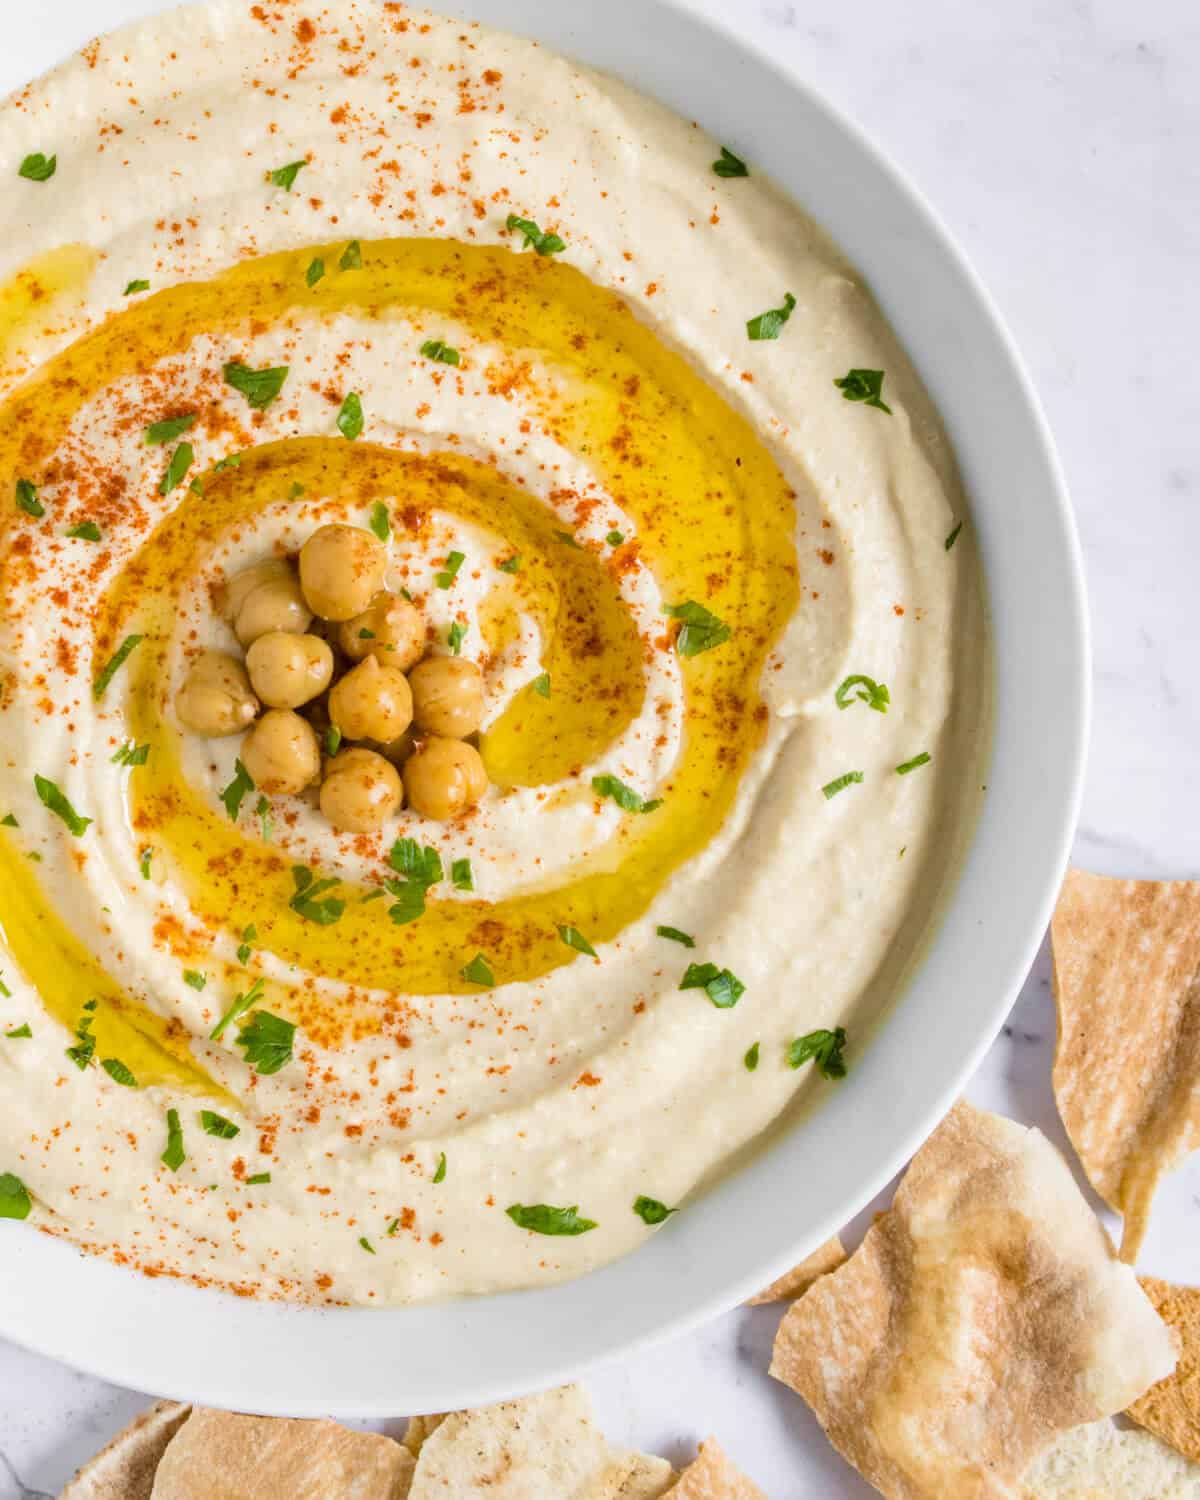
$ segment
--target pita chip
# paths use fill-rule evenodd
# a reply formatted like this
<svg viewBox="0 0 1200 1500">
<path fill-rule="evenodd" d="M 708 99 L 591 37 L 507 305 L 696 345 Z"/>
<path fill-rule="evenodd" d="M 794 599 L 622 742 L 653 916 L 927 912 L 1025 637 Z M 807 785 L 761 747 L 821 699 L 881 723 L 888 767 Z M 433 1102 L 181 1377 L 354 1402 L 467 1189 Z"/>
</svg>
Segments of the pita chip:
<svg viewBox="0 0 1200 1500">
<path fill-rule="evenodd" d="M 490 1500 L 587 1500 L 602 1496 L 631 1500 L 653 1500 L 666 1489 L 674 1475 L 666 1461 L 625 1454 L 611 1447 L 593 1420 L 590 1402 L 579 1386 L 569 1386 L 491 1407 L 448 1414 L 422 1442 L 409 1500 L 446 1500 L 447 1496 L 487 1494 Z"/>
<path fill-rule="evenodd" d="M 1088 1176 L 1102 1198 L 1125 1217 L 1121 1257 L 1133 1263 L 1144 1236 L 1157 1180 L 1200 1144 L 1200 882 L 1128 882 L 1071 870 L 1065 880 L 1051 927 L 1059 1031 L 1053 1078 L 1059 1113 Z"/>
<path fill-rule="evenodd" d="M 414 1466 L 412 1455 L 401 1445 L 376 1434 L 352 1431 L 332 1422 L 265 1418 L 204 1409 L 194 1411 L 167 1447 L 155 1476 L 150 1500 L 295 1500 L 301 1496 L 337 1496 L 339 1500 L 405 1500 Z"/>
<path fill-rule="evenodd" d="M 1015 1500 L 1022 1471 L 1062 1430 L 1118 1412 L 1174 1367 L 1173 1341 L 1128 1267 L 1118 1261 L 1103 1229 L 1085 1203 L 1065 1162 L 1039 1132 L 959 1103 L 913 1160 L 889 1211 L 879 1216 L 859 1249 L 840 1269 L 822 1278 L 786 1313 L 777 1335 L 771 1372 L 806 1399 L 837 1449 L 889 1500 Z"/>
<path fill-rule="evenodd" d="M 444 1420 L 444 1415 L 439 1414 L 410 1417 L 403 1440 L 404 1446 L 408 1448 L 414 1458 L 418 1458 L 424 1442 Z"/>
<path fill-rule="evenodd" d="M 716 1441 L 710 1438 L 700 1444 L 698 1458 L 683 1471 L 676 1486 L 669 1491 L 668 1500 L 767 1500 L 765 1493 L 735 1467 Z"/>
<path fill-rule="evenodd" d="M 761 1292 L 746 1301 L 749 1307 L 782 1300 L 793 1300 L 803 1295 L 819 1277 L 836 1269 L 847 1260 L 847 1256 L 839 1237 L 834 1236 L 810 1255 L 788 1271 Z"/>
<path fill-rule="evenodd" d="M 1200 1288 L 1180 1287 L 1149 1277 L 1141 1277 L 1141 1284 L 1161 1317 L 1177 1336 L 1181 1348 L 1175 1371 L 1131 1404 L 1126 1414 L 1200 1466 Z"/>
<path fill-rule="evenodd" d="M 1022 1476 L 1027 1500 L 1200 1500 L 1200 1466 L 1190 1462 L 1144 1431 L 1120 1429 L 1107 1420 L 1077 1427 L 1062 1435 Z"/>
<path fill-rule="evenodd" d="M 60 1500 L 150 1500 L 156 1470 L 167 1447 L 191 1411 L 187 1405 L 163 1402 L 144 1412 L 82 1469 L 61 1493 Z"/>
</svg>

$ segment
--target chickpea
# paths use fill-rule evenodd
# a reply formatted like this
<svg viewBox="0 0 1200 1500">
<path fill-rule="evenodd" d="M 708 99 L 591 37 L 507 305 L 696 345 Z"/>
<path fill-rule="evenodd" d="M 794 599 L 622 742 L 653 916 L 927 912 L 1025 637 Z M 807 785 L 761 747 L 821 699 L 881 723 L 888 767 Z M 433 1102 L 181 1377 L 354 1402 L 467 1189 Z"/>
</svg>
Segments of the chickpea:
<svg viewBox="0 0 1200 1500">
<path fill-rule="evenodd" d="M 480 754 L 471 745 L 456 739 L 432 737 L 420 743 L 403 767 L 403 782 L 410 806 L 424 816 L 441 821 L 449 820 L 475 806 L 487 791 L 488 779 Z"/>
<path fill-rule="evenodd" d="M 381 755 L 363 748 L 353 748 L 342 752 L 330 762 L 320 792 L 320 810 L 334 827 L 357 833 L 368 833 L 379 829 L 402 804 L 403 792 L 400 778 L 394 766 Z"/>
<path fill-rule="evenodd" d="M 395 666 L 406 672 L 424 655 L 426 635 L 423 617 L 414 604 L 407 600 L 384 591 L 377 594 L 365 611 L 339 624 L 337 628 L 337 642 L 344 654 L 356 662 L 368 655 L 376 655 L 383 664 Z"/>
<path fill-rule="evenodd" d="M 300 579 L 304 597 L 314 613 L 326 620 L 345 621 L 363 612 L 382 586 L 387 558 L 385 547 L 369 532 L 364 529 L 343 524 L 330 524 L 320 528 L 310 536 L 300 552 Z"/>
<path fill-rule="evenodd" d="M 175 699 L 176 715 L 186 728 L 205 736 L 220 737 L 240 732 L 253 722 L 260 708 L 243 664 L 228 653 L 210 650 L 203 653 L 193 662 Z"/>
<path fill-rule="evenodd" d="M 414 719 L 420 729 L 431 734 L 455 738 L 465 738 L 479 728 L 483 712 L 483 678 L 477 664 L 462 658 L 440 656 L 427 658 L 411 671 L 409 681 L 412 692 Z"/>
<path fill-rule="evenodd" d="M 275 631 L 259 637 L 248 649 L 246 663 L 252 685 L 261 700 L 271 708 L 297 708 L 320 695 L 331 682 L 333 671 L 333 653 L 328 643 L 312 634 L 297 635 L 286 632 Z"/>
<path fill-rule="evenodd" d="M 249 593 L 241 605 L 235 623 L 235 632 L 242 647 L 248 647 L 260 637 L 270 632 L 305 633 L 313 617 L 305 603 L 296 577 L 290 572 L 262 582 Z"/>
<path fill-rule="evenodd" d="M 221 596 L 221 616 L 232 626 L 249 594 L 265 582 L 274 581 L 292 576 L 293 571 L 288 561 L 279 557 L 270 557 L 236 573 L 225 582 Z"/>
<path fill-rule="evenodd" d="M 368 739 L 384 743 L 396 739 L 407 729 L 412 719 L 412 696 L 407 679 L 398 668 L 382 665 L 376 656 L 369 656 L 338 681 L 329 694 L 329 714 L 332 723 L 350 740 Z"/>
<path fill-rule="evenodd" d="M 316 779 L 320 770 L 320 754 L 316 732 L 308 722 L 291 710 L 272 707 L 255 725 L 243 743 L 241 759 L 258 789 L 267 794 L 296 794 Z"/>
</svg>

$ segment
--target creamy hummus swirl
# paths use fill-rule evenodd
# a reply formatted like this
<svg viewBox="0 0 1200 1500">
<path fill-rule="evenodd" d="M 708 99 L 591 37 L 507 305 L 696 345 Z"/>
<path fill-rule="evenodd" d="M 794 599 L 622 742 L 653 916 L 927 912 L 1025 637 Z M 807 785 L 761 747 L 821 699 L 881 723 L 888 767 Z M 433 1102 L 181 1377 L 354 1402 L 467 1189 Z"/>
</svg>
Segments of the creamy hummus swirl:
<svg viewBox="0 0 1200 1500">
<path fill-rule="evenodd" d="M 987 667 L 980 580 L 948 449 L 927 399 L 856 275 L 803 214 L 760 177 L 715 175 L 719 145 L 645 98 L 531 44 L 400 6 L 221 3 L 166 15 L 98 43 L 0 110 L 0 465 L 0 664 L 0 817 L 0 1013 L 1 1165 L 27 1188 L 39 1227 L 141 1268 L 261 1296 L 377 1304 L 536 1285 L 576 1275 L 636 1247 L 671 1210 L 832 1082 L 793 1043 L 844 1026 L 847 1066 L 903 983 L 968 830 L 979 781 Z M 239 740 L 198 740 L 174 720 L 173 695 L 200 648 L 237 649 L 214 603 L 226 578 L 254 561 L 289 552 L 330 519 L 387 534 L 389 583 L 423 608 L 437 652 L 458 648 L 485 674 L 482 750 L 493 785 L 475 813 L 445 826 L 402 811 L 380 835 L 338 834 L 309 797 L 233 800 Z M 397 840 L 436 849 L 442 873 L 417 920 L 397 920 Z M 513 1206 L 577 1207 L 585 1233 L 537 1233 Z M 240 1036 L 264 1012 L 289 1038 L 274 1070 Z M 254 405 L 227 370 L 287 370 L 276 398 Z M 337 910 L 316 921 L 299 888 L 308 870 Z M 53 176 L 16 171 L 33 152 L 56 156 Z M 338 425 L 351 393 L 364 413 L 361 433 Z M 775 308 L 774 337 L 750 337 L 749 321 Z"/>
</svg>

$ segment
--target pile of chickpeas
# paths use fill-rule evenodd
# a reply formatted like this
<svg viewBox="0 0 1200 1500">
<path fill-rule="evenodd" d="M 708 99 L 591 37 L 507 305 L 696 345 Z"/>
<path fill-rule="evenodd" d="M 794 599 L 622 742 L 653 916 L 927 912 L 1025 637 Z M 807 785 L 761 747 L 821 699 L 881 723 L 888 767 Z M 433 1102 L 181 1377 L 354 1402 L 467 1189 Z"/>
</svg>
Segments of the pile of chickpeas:
<svg viewBox="0 0 1200 1500">
<path fill-rule="evenodd" d="M 230 577 L 223 590 L 222 612 L 245 652 L 245 661 L 224 651 L 206 650 L 193 662 L 175 700 L 176 715 L 186 728 L 210 738 L 247 732 L 240 758 L 257 789 L 268 795 L 298 794 L 319 781 L 320 810 L 335 828 L 362 833 L 376 831 L 407 802 L 419 815 L 448 821 L 478 804 L 488 787 L 487 775 L 477 748 L 466 740 L 478 730 L 483 712 L 483 678 L 477 665 L 460 657 L 427 655 L 427 624 L 415 604 L 382 588 L 388 554 L 372 533 L 350 525 L 330 523 L 312 533 L 297 559 L 271 558 Z"/>
</svg>

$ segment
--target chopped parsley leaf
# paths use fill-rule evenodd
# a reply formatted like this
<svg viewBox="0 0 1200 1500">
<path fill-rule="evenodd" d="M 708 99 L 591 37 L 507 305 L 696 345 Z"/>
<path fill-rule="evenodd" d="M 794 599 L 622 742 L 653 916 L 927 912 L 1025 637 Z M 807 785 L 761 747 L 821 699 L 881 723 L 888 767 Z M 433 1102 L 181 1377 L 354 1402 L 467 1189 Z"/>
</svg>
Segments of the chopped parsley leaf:
<svg viewBox="0 0 1200 1500">
<path fill-rule="evenodd" d="M 623 533 L 618 530 L 614 529 L 608 532 L 606 536 L 606 540 L 608 544 L 614 547 L 618 547 L 622 545 L 624 541 Z"/>
<path fill-rule="evenodd" d="M 351 240 L 339 260 L 338 267 L 340 271 L 347 271 L 353 269 L 358 269 L 362 267 L 362 261 L 361 246 L 359 240 Z"/>
<path fill-rule="evenodd" d="M 393 905 L 388 908 L 388 916 L 397 925 L 405 925 L 420 918 L 426 912 L 426 887 L 420 882 L 413 880 L 402 881 L 389 879 L 384 881 L 384 887 L 395 899 Z"/>
<path fill-rule="evenodd" d="M 837 688 L 834 699 L 838 708 L 843 710 L 851 707 L 855 701 L 866 703 L 868 707 L 882 713 L 886 713 L 890 702 L 890 695 L 887 686 L 876 682 L 868 676 L 857 674 L 846 677 Z"/>
<path fill-rule="evenodd" d="M 510 213 L 505 226 L 511 231 L 519 231 L 523 237 L 522 248 L 533 247 L 539 256 L 549 256 L 563 251 L 566 247 L 565 243 L 556 233 L 544 233 L 535 221 Z"/>
<path fill-rule="evenodd" d="M 301 865 L 293 865 L 291 872 L 296 889 L 288 905 L 304 918 L 322 926 L 334 925 L 344 913 L 345 901 L 338 898 L 317 899 L 325 892 L 339 885 L 339 880 L 331 877 L 318 880 L 310 869 Z"/>
<path fill-rule="evenodd" d="M 3 826 L 16 828 L 20 826 L 18 821 L 13 813 L 9 812 L 0 822 Z"/>
<path fill-rule="evenodd" d="M 145 444 L 150 445 L 163 445 L 174 440 L 190 430 L 197 420 L 197 415 L 193 413 L 162 420 L 150 425 L 145 431 Z"/>
<path fill-rule="evenodd" d="M 203 1130 L 206 1134 L 221 1139 L 233 1139 L 240 1134 L 240 1126 L 216 1112 L 209 1109 L 205 1109 L 200 1112 L 200 1118 Z"/>
<path fill-rule="evenodd" d="M 220 798 L 231 820 L 237 820 L 245 796 L 250 792 L 256 790 L 256 784 L 238 757 L 235 761 L 235 774 L 233 780 L 221 791 Z"/>
<path fill-rule="evenodd" d="M 596 1222 L 579 1216 L 577 1206 L 559 1207 L 545 1204 L 527 1205 L 517 1203 L 508 1207 L 505 1211 L 508 1217 L 519 1227 L 539 1234 L 555 1236 L 576 1236 L 596 1228 Z"/>
<path fill-rule="evenodd" d="M 704 990 L 716 1008 L 733 1008 L 745 991 L 745 985 L 728 969 L 719 969 L 712 963 L 697 964 L 692 962 L 688 967 L 679 985 L 680 990 L 699 988 Z"/>
<path fill-rule="evenodd" d="M 922 752 L 915 757 L 896 766 L 896 774 L 905 775 L 922 766 L 930 763 L 932 756 L 927 752 Z"/>
<path fill-rule="evenodd" d="M 734 154 L 726 147 L 722 145 L 720 158 L 712 163 L 712 171 L 721 178 L 744 178 L 750 175 L 749 170 L 745 162 Z"/>
<path fill-rule="evenodd" d="M 796 305 L 796 298 L 790 292 L 785 295 L 784 304 L 778 308 L 768 310 L 748 320 L 746 327 L 749 338 L 753 341 L 777 340 Z"/>
<path fill-rule="evenodd" d="M 18 175 L 27 180 L 42 183 L 54 176 L 57 165 L 57 154 L 47 157 L 41 152 L 26 154 L 19 167 Z"/>
<path fill-rule="evenodd" d="M 10 1172 L 0 1173 L 0 1218 L 19 1220 L 25 1220 L 31 1211 L 32 1203 L 29 1193 L 22 1181 Z"/>
<path fill-rule="evenodd" d="M 131 741 L 122 744 L 110 759 L 110 763 L 128 766 L 139 766 L 147 763 L 151 747 L 148 743 L 137 745 Z"/>
<path fill-rule="evenodd" d="M 455 620 L 451 625 L 448 633 L 447 642 L 452 654 L 456 656 L 461 654 L 462 643 L 468 631 L 469 627 Z"/>
<path fill-rule="evenodd" d="M 336 422 L 338 429 L 346 440 L 353 441 L 361 435 L 364 427 L 364 418 L 360 395 L 355 392 L 350 392 L 344 397 Z"/>
<path fill-rule="evenodd" d="M 381 542 L 386 543 L 389 539 L 391 534 L 390 517 L 387 505 L 381 500 L 377 500 L 371 507 L 369 519 L 370 529 Z"/>
<path fill-rule="evenodd" d="M 447 1160 L 445 1152 L 441 1152 L 437 1168 L 433 1176 L 432 1181 L 435 1185 L 440 1183 L 445 1180 L 447 1169 Z"/>
<path fill-rule="evenodd" d="M 565 545 L 577 550 L 583 550 L 580 544 L 576 538 L 571 532 L 564 530 L 556 530 L 554 533 L 555 539 Z"/>
<path fill-rule="evenodd" d="M 310 262 L 305 275 L 306 284 L 310 288 L 316 285 L 325 275 L 325 264 L 323 259 L 317 257 Z"/>
<path fill-rule="evenodd" d="M 461 858 L 453 861 L 451 867 L 451 878 L 454 888 L 463 891 L 474 891 L 473 874 L 469 858 Z"/>
<path fill-rule="evenodd" d="M 518 553 L 511 556 L 498 564 L 499 570 L 509 574 L 514 574 L 520 571 L 523 561 L 522 554 Z"/>
<path fill-rule="evenodd" d="M 494 973 L 481 951 L 460 971 L 462 977 L 471 983 L 486 987 L 493 987 L 495 983 Z"/>
<path fill-rule="evenodd" d="M 677 942 L 690 949 L 695 948 L 696 944 L 694 937 L 676 928 L 669 926 L 660 925 L 655 929 L 658 936 Z"/>
<path fill-rule="evenodd" d="M 359 1246 L 365 1251 L 373 1255 L 377 1253 L 367 1237 L 362 1235 L 358 1241 Z"/>
<path fill-rule="evenodd" d="M 36 518 L 41 518 L 45 513 L 44 507 L 38 498 L 37 488 L 28 479 L 17 479 L 15 489 L 15 502 L 18 509 Z"/>
<path fill-rule="evenodd" d="M 237 950 L 237 957 L 240 964 L 246 964 L 252 953 L 251 943 L 257 938 L 257 930 L 255 924 L 250 924 L 243 929 L 241 936 L 241 943 Z"/>
<path fill-rule="evenodd" d="M 263 979 L 257 979 L 245 993 L 236 997 L 210 1033 L 210 1040 L 220 1040 L 227 1027 L 250 1009 L 264 992 L 265 985 Z"/>
<path fill-rule="evenodd" d="M 226 382 L 243 395 L 252 408 L 265 409 L 279 396 L 289 373 L 289 366 L 267 368 L 255 370 L 239 362 L 229 362 L 224 367 L 223 372 Z M 222 460 L 214 467 L 219 470 L 223 467 L 240 465 L 240 455 L 230 455 L 228 459 Z"/>
<path fill-rule="evenodd" d="M 270 843 L 274 827 L 271 804 L 265 795 L 260 795 L 254 810 L 260 821 L 261 836 L 264 842 Z"/>
<path fill-rule="evenodd" d="M 532 681 L 531 686 L 534 692 L 546 699 L 551 698 L 551 678 L 549 672 L 544 672 Z"/>
<path fill-rule="evenodd" d="M 306 159 L 301 159 L 269 172 L 268 177 L 272 185 L 282 188 L 290 192 L 300 170 L 308 164 Z"/>
<path fill-rule="evenodd" d="M 142 278 L 129 281 L 125 288 L 123 295 L 128 296 L 150 290 L 150 281 Z"/>
<path fill-rule="evenodd" d="M 76 1045 L 65 1050 L 66 1055 L 72 1060 L 80 1071 L 85 1070 L 91 1062 L 95 1052 L 96 1042 L 95 1038 L 91 1033 L 97 1002 L 93 1000 L 86 1003 L 83 1007 L 84 1012 L 75 1031 Z"/>
<path fill-rule="evenodd" d="M 113 656 L 101 671 L 94 684 L 93 691 L 94 700 L 99 701 L 117 673 L 132 653 L 143 640 L 144 636 L 140 634 L 131 634 L 124 639 Z"/>
<path fill-rule="evenodd" d="M 183 442 L 174 450 L 159 486 L 159 493 L 164 496 L 169 494 L 182 483 L 194 460 L 194 451 L 190 443 Z"/>
<path fill-rule="evenodd" d="M 101 1065 L 105 1072 L 118 1084 L 125 1087 L 137 1087 L 136 1077 L 124 1062 L 116 1058 L 102 1059 Z"/>
<path fill-rule="evenodd" d="M 342 731 L 334 725 L 330 725 L 325 732 L 324 742 L 327 755 L 332 758 L 337 755 L 341 745 L 343 737 Z"/>
<path fill-rule="evenodd" d="M 145 847 L 140 851 L 139 858 L 139 867 L 141 875 L 143 879 L 149 879 L 151 874 L 151 862 L 155 851 L 149 847 Z"/>
<path fill-rule="evenodd" d="M 963 522 L 959 521 L 947 536 L 944 543 L 944 548 L 947 552 L 951 550 L 963 528 Z"/>
<path fill-rule="evenodd" d="M 883 371 L 855 368 L 849 371 L 846 376 L 834 380 L 835 386 L 841 390 L 845 400 L 856 402 L 861 402 L 890 414 L 892 409 L 882 400 L 881 395 L 885 375 Z"/>
<path fill-rule="evenodd" d="M 68 528 L 65 534 L 71 538 L 87 540 L 93 542 L 99 542 L 102 538 L 101 530 L 95 522 L 89 520 Z"/>
<path fill-rule="evenodd" d="M 245 1186 L 264 1185 L 271 1184 L 271 1174 L 269 1171 L 255 1174 L 246 1178 L 245 1182 Z"/>
<path fill-rule="evenodd" d="M 450 589 L 465 559 L 465 554 L 456 550 L 450 552 L 446 560 L 445 568 L 435 574 L 435 584 L 442 589 Z"/>
<path fill-rule="evenodd" d="M 665 606 L 664 612 L 670 617 L 683 622 L 676 639 L 676 651 L 682 657 L 692 657 L 722 645 L 730 639 L 732 634 L 731 628 L 703 606 L 692 599 L 680 604 Z"/>
<path fill-rule="evenodd" d="M 167 1145 L 161 1156 L 162 1162 L 173 1172 L 178 1171 L 186 1159 L 182 1126 L 178 1110 L 170 1107 L 167 1111 L 167 1128 L 168 1132 Z"/>
<path fill-rule="evenodd" d="M 828 1079 L 839 1079 L 846 1075 L 846 1067 L 842 1054 L 847 1038 L 845 1028 L 838 1027 L 833 1030 L 823 1029 L 815 1030 L 793 1041 L 788 1048 L 787 1064 L 795 1070 L 811 1059 L 820 1073 Z"/>
<path fill-rule="evenodd" d="M 597 957 L 596 952 L 590 943 L 575 927 L 567 925 L 558 925 L 557 930 L 561 941 L 567 946 L 587 956 Z"/>
<path fill-rule="evenodd" d="M 427 340 L 420 348 L 421 355 L 433 361 L 442 363 L 452 366 L 460 366 L 460 352 L 456 349 L 439 340 Z"/>
<path fill-rule="evenodd" d="M 830 800 L 847 787 L 853 784 L 861 784 L 864 780 L 864 774 L 860 771 L 850 771 L 834 779 L 822 787 L 822 793 L 826 800 Z"/>
<path fill-rule="evenodd" d="M 756 1041 L 746 1052 L 743 1059 L 743 1063 L 746 1070 L 752 1072 L 757 1069 L 759 1061 L 760 1043 Z"/>
<path fill-rule="evenodd" d="M 655 1226 L 665 1222 L 667 1218 L 679 1210 L 668 1207 L 659 1201 L 644 1195 L 639 1195 L 632 1204 L 633 1212 L 639 1216 L 647 1226 Z"/>
<path fill-rule="evenodd" d="M 31 1038 L 33 1034 L 31 1029 L 27 1022 L 20 1026 L 4 1033 L 6 1039 L 20 1039 Z"/>
<path fill-rule="evenodd" d="M 650 813 L 663 805 L 663 798 L 647 800 L 617 777 L 606 773 L 592 777 L 592 788 L 601 798 L 608 797 L 615 801 L 623 811 L 635 813 Z"/>
<path fill-rule="evenodd" d="M 203 991 L 207 982 L 207 976 L 202 972 L 188 969 L 183 971 L 183 978 L 185 983 L 197 992 Z"/>
<path fill-rule="evenodd" d="M 270 1075 L 278 1072 L 293 1058 L 293 1044 L 296 1028 L 294 1024 L 267 1011 L 255 1010 L 244 1025 L 239 1028 L 237 1045 L 244 1050 L 246 1063 L 262 1075 Z"/>
<path fill-rule="evenodd" d="M 35 774 L 34 779 L 35 789 L 40 800 L 46 807 L 63 821 L 73 837 L 81 837 L 94 820 L 78 814 L 66 796 L 54 782 Z"/>
<path fill-rule="evenodd" d="M 422 847 L 413 838 L 401 838 L 394 843 L 389 853 L 389 863 L 393 869 L 408 879 L 425 886 L 437 884 L 445 877 L 442 862 L 436 849 L 429 845 Z"/>
</svg>

